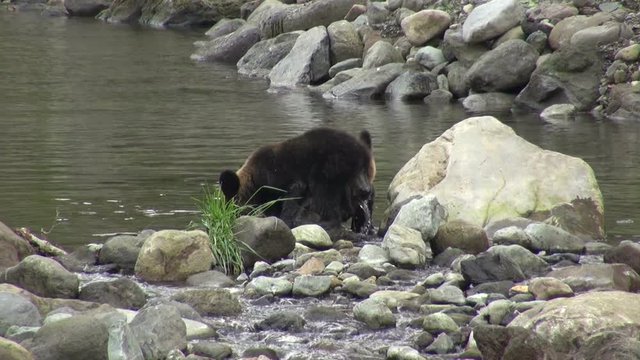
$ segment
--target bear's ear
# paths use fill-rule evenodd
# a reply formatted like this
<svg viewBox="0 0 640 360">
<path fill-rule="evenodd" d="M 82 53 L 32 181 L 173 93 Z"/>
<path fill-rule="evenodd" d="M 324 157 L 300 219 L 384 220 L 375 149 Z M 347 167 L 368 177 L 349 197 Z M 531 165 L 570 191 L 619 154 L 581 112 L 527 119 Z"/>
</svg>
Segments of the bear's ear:
<svg viewBox="0 0 640 360">
<path fill-rule="evenodd" d="M 360 139 L 369 149 L 370 151 L 372 148 L 372 139 L 370 133 L 366 130 L 362 130 L 359 135 Z"/>
<path fill-rule="evenodd" d="M 234 171 L 229 170 L 225 170 L 220 174 L 219 181 L 220 186 L 222 191 L 225 196 L 226 200 L 229 200 L 236 196 L 239 190 L 240 186 L 240 179 Z"/>
</svg>

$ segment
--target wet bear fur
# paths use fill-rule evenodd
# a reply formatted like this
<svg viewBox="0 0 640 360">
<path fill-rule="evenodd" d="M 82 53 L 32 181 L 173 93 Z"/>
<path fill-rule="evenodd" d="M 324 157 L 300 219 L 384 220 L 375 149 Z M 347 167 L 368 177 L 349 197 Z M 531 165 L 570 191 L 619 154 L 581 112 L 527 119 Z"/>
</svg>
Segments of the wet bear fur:
<svg viewBox="0 0 640 360">
<path fill-rule="evenodd" d="M 374 196 L 373 183 L 376 172 L 375 161 L 373 157 L 371 135 L 364 129 L 357 138 L 345 132 L 330 128 L 317 128 L 282 142 L 263 146 L 254 151 L 238 171 L 226 170 L 221 173 L 219 180 L 222 191 L 227 199 L 233 199 L 240 205 L 246 204 L 256 206 L 280 199 L 286 199 L 278 202 L 266 210 L 265 215 L 280 217 L 288 226 L 293 227 L 309 223 L 316 223 L 327 229 L 336 229 L 344 222 L 352 218 L 352 231 L 361 232 L 371 231 L 370 224 Z"/>
</svg>

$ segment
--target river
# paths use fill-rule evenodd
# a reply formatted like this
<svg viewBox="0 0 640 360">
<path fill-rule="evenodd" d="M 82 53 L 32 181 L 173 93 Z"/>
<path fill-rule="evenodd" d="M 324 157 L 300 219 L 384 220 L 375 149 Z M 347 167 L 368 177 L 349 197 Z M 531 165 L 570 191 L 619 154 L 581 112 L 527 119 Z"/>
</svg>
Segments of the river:
<svg viewBox="0 0 640 360">
<path fill-rule="evenodd" d="M 202 31 L 168 31 L 125 25 L 110 25 L 91 19 L 50 18 L 28 13 L 0 13 L 0 220 L 12 227 L 27 227 L 46 234 L 53 241 L 69 249 L 91 242 L 102 242 L 110 233 L 135 232 L 143 229 L 184 228 L 197 219 L 196 202 L 202 195 L 202 186 L 215 184 L 220 170 L 239 167 L 250 152 L 261 144 L 277 141 L 321 124 L 356 132 L 365 127 L 373 134 L 378 171 L 375 216 L 380 219 L 386 205 L 386 188 L 397 170 L 424 145 L 467 116 L 458 106 L 431 108 L 424 104 L 329 102 L 301 91 L 270 93 L 267 82 L 238 77 L 234 66 L 194 63 L 189 59 L 195 41 L 203 39 Z M 616 123 L 585 118 L 553 124 L 543 122 L 534 115 L 500 114 L 499 118 L 524 138 L 544 148 L 583 158 L 593 167 L 605 199 L 606 230 L 611 240 L 640 236 L 640 122 Z"/>
</svg>

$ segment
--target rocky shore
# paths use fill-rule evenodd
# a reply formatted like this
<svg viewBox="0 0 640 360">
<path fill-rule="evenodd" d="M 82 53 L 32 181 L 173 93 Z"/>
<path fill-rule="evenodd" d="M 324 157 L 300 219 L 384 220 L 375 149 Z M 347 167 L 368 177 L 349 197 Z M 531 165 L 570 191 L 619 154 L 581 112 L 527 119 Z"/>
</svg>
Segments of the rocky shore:
<svg viewBox="0 0 640 360">
<path fill-rule="evenodd" d="M 101 245 L 85 245 L 72 252 L 43 257 L 27 240 L 0 223 L 0 359 L 30 359 L 400 359 L 637 359 L 640 355 L 640 317 L 634 307 L 640 300 L 640 244 L 626 240 L 614 246 L 604 242 L 602 197 L 591 168 L 580 159 L 541 149 L 521 138 L 494 117 L 473 117 L 458 123 L 423 148 L 398 172 L 390 186 L 384 238 L 361 242 L 333 239 L 318 225 L 306 225 L 290 230 L 280 219 L 248 217 L 237 223 L 238 239 L 254 250 L 244 255 L 247 272 L 230 278 L 217 270 L 207 234 L 200 230 L 144 230 L 136 236 L 114 236 Z"/>
</svg>

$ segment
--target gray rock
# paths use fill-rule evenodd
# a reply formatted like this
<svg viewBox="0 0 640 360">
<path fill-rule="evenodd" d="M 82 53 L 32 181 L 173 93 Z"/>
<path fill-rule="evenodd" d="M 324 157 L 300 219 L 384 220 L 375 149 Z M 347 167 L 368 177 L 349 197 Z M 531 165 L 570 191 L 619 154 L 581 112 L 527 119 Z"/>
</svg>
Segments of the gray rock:
<svg viewBox="0 0 640 360">
<path fill-rule="evenodd" d="M 427 259 L 432 257 L 430 248 L 425 244 L 420 232 L 405 226 L 397 224 L 393 224 L 389 228 L 382 241 L 382 248 L 386 250 L 392 263 L 404 268 L 412 268 L 423 267 L 426 263 Z"/>
<path fill-rule="evenodd" d="M 626 264 L 639 274 L 640 272 L 640 244 L 628 240 L 624 240 L 616 246 L 604 253 L 604 262 L 613 264 L 614 263 L 619 263 Z"/>
<path fill-rule="evenodd" d="M 458 331 L 459 327 L 451 317 L 444 313 L 434 313 L 428 315 L 424 317 L 422 324 L 422 329 L 434 335 L 442 333 L 452 333 Z"/>
<path fill-rule="evenodd" d="M 510 315 L 514 314 L 515 308 L 515 303 L 509 300 L 504 299 L 502 300 L 497 300 L 490 303 L 485 307 L 481 309 L 479 313 L 471 322 L 472 327 L 484 324 L 495 325 L 506 325 L 507 319 L 511 319 Z"/>
<path fill-rule="evenodd" d="M 257 323 L 255 327 L 257 331 L 272 330 L 291 332 L 299 332 L 303 330 L 306 322 L 298 313 L 291 311 L 279 311 L 268 316 L 263 320 Z"/>
<path fill-rule="evenodd" d="M 391 63 L 380 67 L 363 71 L 356 76 L 335 86 L 323 94 L 324 99 L 372 99 L 381 97 L 388 85 L 397 77 L 402 73 L 403 64 L 399 63 Z"/>
<path fill-rule="evenodd" d="M 435 48 L 431 46 L 426 46 L 419 49 L 414 55 L 415 60 L 420 64 L 430 70 L 441 64 L 446 62 L 446 60 L 441 49 Z"/>
<path fill-rule="evenodd" d="M 330 249 L 328 250 L 316 252 L 312 252 L 296 257 L 296 261 L 295 266 L 300 267 L 310 259 L 314 257 L 323 261 L 323 263 L 325 266 L 334 261 L 343 262 L 343 257 L 341 253 L 335 249 Z"/>
<path fill-rule="evenodd" d="M 358 254 L 358 261 L 361 263 L 372 266 L 379 266 L 390 261 L 389 257 L 388 252 L 381 247 L 376 245 L 370 244 L 365 244 L 362 248 Z"/>
<path fill-rule="evenodd" d="M 295 278 L 293 285 L 292 291 L 293 295 L 298 296 L 306 296 L 315 297 L 329 292 L 331 288 L 332 282 L 332 276 L 321 276 L 303 275 Z"/>
<path fill-rule="evenodd" d="M 407 346 L 389 346 L 386 355 L 386 359 L 391 360 L 426 360 L 426 357 L 421 356 L 419 352 L 411 347 Z"/>
<path fill-rule="evenodd" d="M 416 13 L 408 16 L 403 19 L 400 24 L 403 31 L 413 46 L 419 46 L 424 44 L 435 37 L 443 33 L 449 26 L 451 22 L 451 18 L 449 14 L 441 10 L 428 9 L 419 11 Z"/>
<path fill-rule="evenodd" d="M 545 251 L 549 253 L 576 253 L 580 254 L 585 252 L 585 241 L 576 236 L 569 233 L 557 227 L 542 223 L 535 223 L 527 226 L 524 231 L 531 240 L 531 246 L 534 251 Z"/>
<path fill-rule="evenodd" d="M 525 41 L 529 44 L 540 54 L 543 54 L 546 48 L 547 48 L 548 38 L 547 34 L 542 31 L 538 30 L 528 35 Z"/>
<path fill-rule="evenodd" d="M 640 275 L 626 264 L 595 264 L 585 264 L 577 266 L 570 266 L 549 272 L 546 276 L 556 278 L 569 285 L 574 292 L 614 290 L 633 292 L 640 290 Z"/>
<path fill-rule="evenodd" d="M 626 24 L 613 21 L 611 21 L 598 26 L 590 27 L 576 32 L 571 38 L 570 43 L 575 46 L 587 48 L 595 48 L 598 46 L 606 45 L 625 39 L 630 39 L 633 35 L 633 31 L 628 28 Z"/>
<path fill-rule="evenodd" d="M 617 120 L 632 120 L 637 119 L 640 115 L 640 94 L 638 91 L 638 86 L 629 84 L 617 84 L 611 86 L 609 104 L 605 111 L 605 114 L 608 119 Z"/>
<path fill-rule="evenodd" d="M 234 232 L 236 235 L 236 241 L 241 245 L 243 262 L 245 267 L 252 267 L 255 262 L 259 260 L 274 262 L 285 257 L 295 249 L 295 238 L 286 224 L 281 220 L 275 217 L 260 218 L 256 217 L 243 216 L 237 219 L 234 225 Z"/>
<path fill-rule="evenodd" d="M 239 74 L 253 77 L 268 78 L 271 69 L 290 52 L 302 31 L 298 31 L 281 34 L 273 38 L 260 41 L 252 46 L 237 63 L 238 72 Z"/>
<path fill-rule="evenodd" d="M 343 290 L 348 293 L 360 298 L 367 298 L 378 290 L 378 287 L 373 282 L 367 281 L 361 281 L 354 277 L 354 280 L 351 280 L 352 278 L 345 279 L 343 282 Z"/>
<path fill-rule="evenodd" d="M 52 259 L 37 255 L 30 255 L 25 258 L 17 265 L 6 270 L 5 275 L 5 281 L 29 291 L 39 296 L 55 298 L 76 298 L 78 294 L 79 280 L 77 276 L 64 268 L 59 263 Z"/>
<path fill-rule="evenodd" d="M 28 243 L 28 242 L 19 236 L 8 227 L 4 223 L 0 222 L 0 271 L 18 264 L 20 260 L 34 253 L 33 248 Z"/>
<path fill-rule="evenodd" d="M 469 86 L 466 80 L 466 76 L 468 69 L 464 64 L 458 61 L 456 61 L 446 66 L 448 85 L 449 83 L 449 91 L 457 98 L 462 98 L 467 96 L 469 92 Z"/>
<path fill-rule="evenodd" d="M 453 100 L 453 94 L 447 90 L 439 89 L 435 89 L 430 94 L 423 99 L 424 103 L 432 107 L 439 107 L 443 105 L 449 105 Z"/>
<path fill-rule="evenodd" d="M 234 32 L 246 24 L 246 20 L 237 18 L 231 19 L 226 19 L 226 18 L 219 21 L 208 30 L 205 33 L 205 35 L 212 39 L 214 39 Z"/>
<path fill-rule="evenodd" d="M 253 287 L 259 295 L 266 295 L 283 296 L 290 295 L 292 291 L 293 285 L 290 281 L 283 277 L 279 278 L 274 278 L 263 276 L 259 276 L 253 279 L 252 279 L 248 286 Z"/>
<path fill-rule="evenodd" d="M 543 260 L 528 250 L 518 245 L 496 245 L 498 246 L 493 246 L 486 251 L 490 253 L 496 254 L 503 258 L 507 258 L 516 263 L 526 277 L 530 278 L 545 273 L 548 269 L 548 264 Z"/>
<path fill-rule="evenodd" d="M 503 228 L 496 231 L 491 240 L 494 245 L 519 245 L 523 247 L 531 250 L 533 248 L 531 240 L 525 231 L 521 228 L 517 226 L 510 226 Z"/>
<path fill-rule="evenodd" d="M 94 17 L 99 14 L 102 10 L 106 9 L 111 5 L 111 1 L 99 0 L 64 0 L 64 7 L 69 16 L 88 17 Z"/>
<path fill-rule="evenodd" d="M 100 303 L 108 304 L 117 308 L 130 309 L 140 309 L 146 302 L 146 294 L 138 284 L 127 278 L 119 278 L 111 281 L 99 281 L 90 283 L 84 286 L 80 289 L 79 296 L 79 300 L 90 301 Z"/>
<path fill-rule="evenodd" d="M 353 313 L 356 320 L 366 323 L 369 328 L 376 329 L 391 327 L 395 327 L 396 319 L 391 311 L 382 301 L 373 299 L 368 299 L 356 304 L 353 309 Z"/>
<path fill-rule="evenodd" d="M 426 353 L 444 354 L 452 353 L 455 349 L 455 344 L 451 337 L 446 333 L 440 333 L 436 338 L 426 349 Z"/>
<path fill-rule="evenodd" d="M 228 276 L 223 273 L 215 270 L 211 270 L 189 276 L 186 281 L 186 284 L 190 286 L 202 287 L 221 288 L 227 288 L 235 286 L 235 281 Z"/>
<path fill-rule="evenodd" d="M 578 15 L 565 18 L 557 23 L 550 32 L 548 41 L 551 48 L 556 50 L 570 43 L 573 35 L 582 30 L 592 27 L 601 25 L 612 19 L 611 14 L 601 13 L 597 13 L 592 16 Z"/>
<path fill-rule="evenodd" d="M 507 280 L 518 282 L 526 279 L 532 276 L 542 274 L 547 268 L 547 264 L 529 251 L 517 245 L 499 245 L 491 248 L 486 252 L 480 254 L 473 259 L 465 260 L 461 262 L 461 269 L 465 279 L 474 284 Z"/>
<path fill-rule="evenodd" d="M 366 69 L 376 68 L 391 63 L 404 63 L 404 59 L 399 50 L 394 47 L 391 43 L 383 40 L 379 40 L 366 50 L 363 59 L 363 68 Z"/>
<path fill-rule="evenodd" d="M 481 325 L 474 328 L 474 338 L 483 356 L 488 359 L 520 360 L 524 358 L 529 359 L 542 359 L 546 358 L 551 359 L 558 358 L 556 352 L 551 349 L 549 342 L 543 339 L 532 331 L 521 327 L 508 327 L 493 325 Z"/>
<path fill-rule="evenodd" d="M 178 292 L 171 296 L 171 300 L 188 304 L 202 316 L 226 316 L 237 315 L 242 312 L 242 307 L 237 296 L 233 295 L 228 289 L 191 289 Z"/>
<path fill-rule="evenodd" d="M 427 195 L 413 199 L 401 207 L 394 218 L 390 219 L 393 224 L 405 226 L 417 230 L 421 233 L 423 240 L 428 241 L 435 237 L 439 227 L 445 223 L 448 215 L 446 209 L 441 205 L 436 197 L 432 195 Z"/>
<path fill-rule="evenodd" d="M 344 60 L 333 65 L 329 70 L 329 76 L 332 78 L 336 77 L 337 74 L 344 71 L 356 68 L 360 68 L 362 65 L 362 58 L 352 58 L 350 59 Z"/>
<path fill-rule="evenodd" d="M 250 48 L 260 40 L 259 29 L 252 25 L 245 25 L 233 32 L 213 39 L 207 42 L 201 47 L 196 50 L 194 54 L 191 55 L 191 59 L 198 61 L 214 62 L 237 63 L 246 53 Z"/>
<path fill-rule="evenodd" d="M 36 306 L 22 296 L 16 294 L 5 292 L 0 292 L 0 314 L 0 336 L 4 337 L 10 326 L 40 326 L 42 323 L 42 318 Z"/>
<path fill-rule="evenodd" d="M 464 41 L 461 28 L 456 29 L 449 29 L 445 32 L 442 44 L 441 46 L 443 54 L 446 60 L 451 61 L 457 60 L 467 68 L 471 66 L 476 61 L 485 53 L 490 50 L 482 44 L 470 44 Z"/>
<path fill-rule="evenodd" d="M 164 358 L 169 351 L 175 349 L 185 349 L 187 345 L 187 340 L 186 336 L 187 332 L 185 324 L 181 318 L 180 314 L 176 308 L 168 305 L 157 305 L 144 308 L 138 312 L 130 323 L 130 327 L 135 337 L 139 343 L 145 359 L 157 359 Z"/>
<path fill-rule="evenodd" d="M 470 95 L 465 98 L 462 103 L 465 110 L 469 113 L 475 114 L 498 113 L 509 113 L 513 105 L 516 96 L 512 94 L 497 92 L 490 92 L 486 93 L 479 93 Z"/>
<path fill-rule="evenodd" d="M 183 281 L 193 274 L 209 270 L 214 262 L 213 254 L 210 247 L 208 235 L 200 230 L 189 231 L 169 230 L 162 230 L 151 235 L 144 243 L 140 251 L 135 267 L 136 276 L 146 281 Z"/>
<path fill-rule="evenodd" d="M 549 300 L 561 297 L 570 297 L 574 295 L 573 290 L 565 283 L 555 278 L 549 277 L 541 277 L 530 280 L 528 288 L 530 292 L 534 295 L 536 300 Z"/>
<path fill-rule="evenodd" d="M 464 305 L 466 301 L 463 291 L 459 288 L 451 285 L 443 285 L 435 289 L 430 289 L 428 292 L 430 300 L 433 304 L 445 304 Z"/>
<path fill-rule="evenodd" d="M 108 354 L 107 358 L 110 360 L 143 360 L 144 356 L 139 343 L 128 324 L 124 321 L 115 322 L 108 328 L 109 336 L 107 348 Z"/>
<path fill-rule="evenodd" d="M 561 120 L 565 120 L 572 119 L 576 112 L 576 107 L 572 104 L 555 104 L 546 108 L 541 112 L 540 117 L 547 122 L 551 122 Z"/>
<path fill-rule="evenodd" d="M 328 76 L 328 71 L 331 65 L 329 55 L 329 38 L 327 30 L 324 26 L 317 26 L 307 31 L 299 36 L 290 52 L 279 62 L 274 66 L 269 74 L 269 77 L 272 87 L 293 87 L 301 85 L 306 85 L 317 82 L 323 78 Z"/>
<path fill-rule="evenodd" d="M 389 84 L 385 91 L 385 96 L 387 99 L 398 100 L 411 100 L 422 99 L 438 88 L 436 76 L 432 73 L 426 72 L 407 71 L 403 73 Z"/>
<path fill-rule="evenodd" d="M 467 72 L 467 80 L 472 90 L 482 92 L 495 92 L 517 90 L 521 89 L 528 83 L 530 76 L 536 67 L 536 61 L 538 58 L 538 52 L 530 45 L 522 40 L 516 39 L 507 41 L 496 48 L 482 55 L 471 67 Z"/>
<path fill-rule="evenodd" d="M 336 64 L 345 60 L 355 58 L 361 58 L 363 54 L 363 44 L 354 25 L 346 20 L 341 20 L 332 23 L 326 28 L 330 39 L 330 58 L 331 64 Z"/>
<path fill-rule="evenodd" d="M 150 234 L 144 233 L 137 236 L 124 235 L 120 235 L 109 238 L 104 244 L 100 250 L 98 260 L 100 264 L 116 264 L 121 271 L 129 274 L 133 273 L 138 256 L 144 242 Z"/>
<path fill-rule="evenodd" d="M 197 360 L 201 357 L 208 359 L 227 359 L 232 357 L 233 351 L 230 345 L 222 343 L 218 341 L 197 341 L 199 342 L 190 343 L 188 349 L 190 354 L 185 360 Z M 192 359 L 193 354 L 199 357 L 198 358 Z"/>
<path fill-rule="evenodd" d="M 333 244 L 329 235 L 323 228 L 318 225 L 314 224 L 308 224 L 299 226 L 291 230 L 297 242 L 301 243 L 312 248 L 321 250 L 331 248 Z"/>
<path fill-rule="evenodd" d="M 500 36 L 519 23 L 524 18 L 524 10 L 517 0 L 492 0 L 493 1 L 480 5 L 473 9 L 463 24 L 462 28 L 463 38 L 466 43 L 476 43 L 491 39 Z"/>
<path fill-rule="evenodd" d="M 430 242 L 435 254 L 439 254 L 449 247 L 461 249 L 467 253 L 472 254 L 477 254 L 487 250 L 489 247 L 489 241 L 484 229 L 476 225 L 460 220 L 453 220 L 443 224 L 439 227 L 435 237 Z"/>
<path fill-rule="evenodd" d="M 551 105 L 559 103 L 566 103 L 573 104 L 578 111 L 591 110 L 599 96 L 598 91 L 600 80 L 603 76 L 602 61 L 594 52 L 576 48 L 571 46 L 566 46 L 553 53 L 541 64 L 535 70 L 531 75 L 529 83 L 519 94 L 516 99 L 517 104 L 526 108 L 541 110 Z"/>
</svg>

